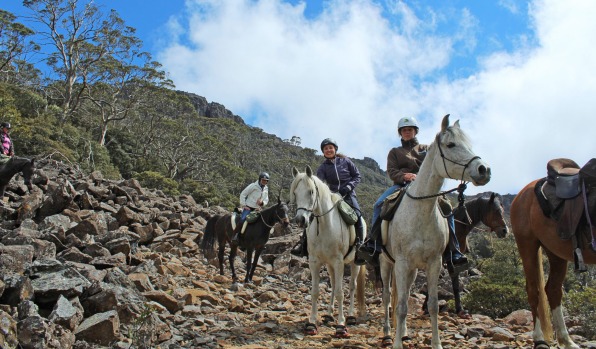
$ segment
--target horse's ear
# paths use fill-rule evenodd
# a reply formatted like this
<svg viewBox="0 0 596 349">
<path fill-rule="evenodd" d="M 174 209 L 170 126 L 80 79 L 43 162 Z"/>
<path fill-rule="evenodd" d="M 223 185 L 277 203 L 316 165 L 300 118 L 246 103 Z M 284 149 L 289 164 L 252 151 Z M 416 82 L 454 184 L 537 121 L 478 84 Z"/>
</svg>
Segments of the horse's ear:
<svg viewBox="0 0 596 349">
<path fill-rule="evenodd" d="M 453 126 L 455 128 L 460 128 L 459 120 L 456 120 L 456 121 Z"/>
<path fill-rule="evenodd" d="M 496 194 L 497 193 L 493 192 L 492 193 L 489 200 L 489 204 L 493 202 L 495 200 Z"/>
<path fill-rule="evenodd" d="M 448 114 L 443 117 L 441 128 L 441 132 L 444 132 L 447 128 L 449 125 L 449 118 L 450 114 Z"/>
<path fill-rule="evenodd" d="M 282 201 L 281 203 L 281 198 L 282 197 L 278 196 L 278 201 L 277 199 L 278 205 L 281 205 Z"/>
<path fill-rule="evenodd" d="M 308 164 L 306 168 L 306 173 L 308 177 L 312 177 L 312 175 L 313 173 L 311 168 Z"/>
<path fill-rule="evenodd" d="M 292 169 L 292 174 L 294 178 L 298 175 L 299 172 L 295 166 L 293 166 Z"/>
</svg>

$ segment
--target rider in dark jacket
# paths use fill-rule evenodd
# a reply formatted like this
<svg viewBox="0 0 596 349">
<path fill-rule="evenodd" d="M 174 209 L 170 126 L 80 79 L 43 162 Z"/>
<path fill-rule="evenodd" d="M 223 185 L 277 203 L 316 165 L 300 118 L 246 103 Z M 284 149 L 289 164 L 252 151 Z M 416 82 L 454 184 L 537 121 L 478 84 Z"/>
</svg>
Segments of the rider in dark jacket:
<svg viewBox="0 0 596 349">
<path fill-rule="evenodd" d="M 325 160 L 317 169 L 317 177 L 326 183 L 332 192 L 340 194 L 347 203 L 354 208 L 358 216 L 358 220 L 355 224 L 357 239 L 356 243 L 357 247 L 362 243 L 364 232 L 363 220 L 358 202 L 356 196 L 355 188 L 361 182 L 361 176 L 355 164 L 348 158 L 341 154 L 337 153 L 338 146 L 336 142 L 329 138 L 325 138 L 321 144 L 321 150 L 325 156 Z M 299 246 L 291 250 L 291 253 L 300 257 L 309 255 L 306 248 L 306 235 L 304 232 Z M 364 264 L 365 260 L 354 260 L 358 264 Z"/>
</svg>

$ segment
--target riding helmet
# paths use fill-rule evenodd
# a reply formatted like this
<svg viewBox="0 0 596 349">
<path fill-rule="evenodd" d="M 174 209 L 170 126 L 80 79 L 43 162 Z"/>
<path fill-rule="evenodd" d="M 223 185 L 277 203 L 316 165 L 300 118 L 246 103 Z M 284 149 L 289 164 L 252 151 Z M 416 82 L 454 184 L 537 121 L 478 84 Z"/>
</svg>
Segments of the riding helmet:
<svg viewBox="0 0 596 349">
<path fill-rule="evenodd" d="M 4 128 L 7 127 L 5 128 L 11 129 L 11 124 L 8 122 L 3 122 L 0 124 L 0 128 Z"/>
<path fill-rule="evenodd" d="M 336 151 L 338 150 L 338 146 L 336 142 L 332 139 L 331 138 L 327 138 L 322 141 L 320 147 L 322 152 L 323 150 L 323 149 L 326 145 L 331 144 L 334 146 Z"/>
<path fill-rule="evenodd" d="M 261 172 L 259 176 L 259 181 L 264 178 L 264 179 L 269 180 L 269 174 L 266 172 Z"/>
<path fill-rule="evenodd" d="M 398 131 L 399 135 L 400 133 L 401 128 L 406 127 L 413 127 L 416 131 L 417 134 L 419 130 L 418 124 L 415 118 L 413 117 L 404 117 L 399 120 L 398 125 Z"/>
</svg>

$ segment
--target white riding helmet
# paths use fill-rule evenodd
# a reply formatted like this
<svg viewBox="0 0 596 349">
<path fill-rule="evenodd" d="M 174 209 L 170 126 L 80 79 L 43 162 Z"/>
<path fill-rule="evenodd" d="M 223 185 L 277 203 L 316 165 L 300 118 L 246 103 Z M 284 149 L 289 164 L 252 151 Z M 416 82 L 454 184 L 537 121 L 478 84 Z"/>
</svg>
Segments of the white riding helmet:
<svg viewBox="0 0 596 349">
<path fill-rule="evenodd" d="M 417 121 L 414 117 L 404 117 L 399 120 L 398 125 L 398 134 L 400 134 L 400 132 L 401 128 L 406 127 L 411 127 L 415 128 L 416 131 L 416 135 L 418 133 L 419 129 Z"/>
</svg>

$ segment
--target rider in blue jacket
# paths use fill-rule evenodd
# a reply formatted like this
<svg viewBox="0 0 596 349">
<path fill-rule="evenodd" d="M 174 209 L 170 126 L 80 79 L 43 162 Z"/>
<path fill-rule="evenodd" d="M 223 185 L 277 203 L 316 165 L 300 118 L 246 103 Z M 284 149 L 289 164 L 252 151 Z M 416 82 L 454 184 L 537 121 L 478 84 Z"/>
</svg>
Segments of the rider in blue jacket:
<svg viewBox="0 0 596 349">
<path fill-rule="evenodd" d="M 363 241 L 364 229 L 361 212 L 356 196 L 355 188 L 361 182 L 361 175 L 354 163 L 348 158 L 342 154 L 337 153 L 338 147 L 337 143 L 329 138 L 325 138 L 321 144 L 321 150 L 325 158 L 323 162 L 318 168 L 316 173 L 317 177 L 326 183 L 332 192 L 339 193 L 348 204 L 354 208 L 358 216 L 358 219 L 355 225 L 357 239 L 356 244 L 358 248 Z M 299 257 L 308 256 L 306 245 L 306 235 L 304 232 L 299 246 L 291 250 L 291 253 Z M 356 259 L 355 264 L 366 264 L 365 260 Z"/>
</svg>

